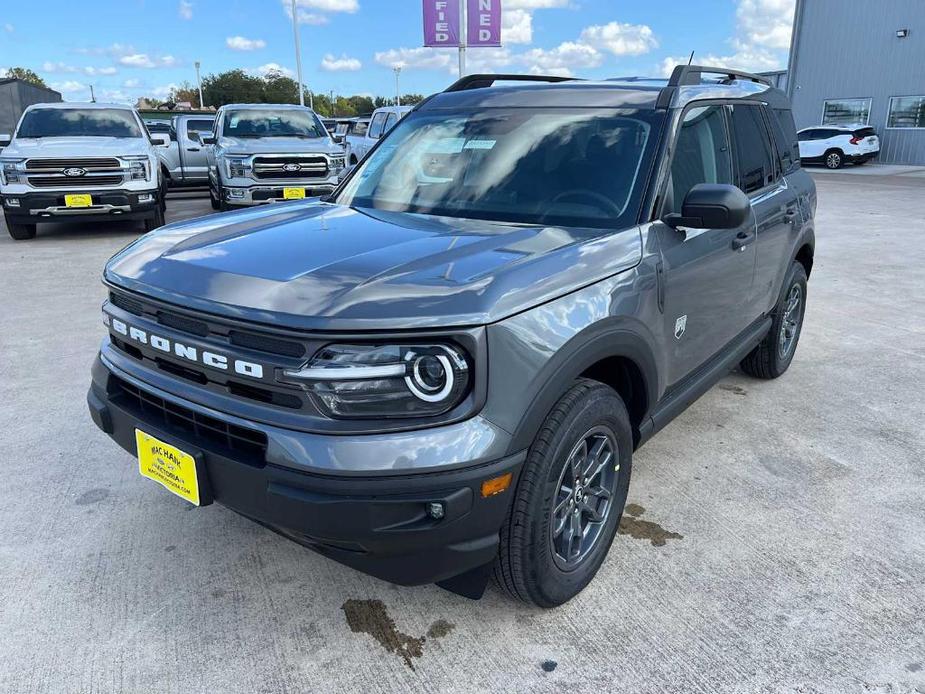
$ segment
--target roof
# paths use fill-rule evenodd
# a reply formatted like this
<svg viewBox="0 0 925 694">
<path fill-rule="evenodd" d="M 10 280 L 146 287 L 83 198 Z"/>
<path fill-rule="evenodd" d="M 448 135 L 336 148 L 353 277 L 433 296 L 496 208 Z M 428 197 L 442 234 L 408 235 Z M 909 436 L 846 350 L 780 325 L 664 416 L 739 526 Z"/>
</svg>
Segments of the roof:
<svg viewBox="0 0 925 694">
<path fill-rule="evenodd" d="M 225 104 L 220 109 L 227 110 L 231 109 L 238 110 L 264 110 L 268 109 L 277 110 L 312 110 L 307 106 L 303 106 L 296 104 L 257 103 L 236 103 L 232 104 Z"/>
<path fill-rule="evenodd" d="M 135 110 L 130 106 L 125 104 L 84 102 L 53 102 L 34 104 L 28 108 L 75 109 L 106 109 Z"/>
<path fill-rule="evenodd" d="M 806 127 L 799 130 L 798 132 L 817 129 L 830 129 L 848 131 L 852 131 L 865 128 L 872 128 L 874 127 L 866 123 L 842 124 L 833 124 L 820 124 Z"/>
</svg>

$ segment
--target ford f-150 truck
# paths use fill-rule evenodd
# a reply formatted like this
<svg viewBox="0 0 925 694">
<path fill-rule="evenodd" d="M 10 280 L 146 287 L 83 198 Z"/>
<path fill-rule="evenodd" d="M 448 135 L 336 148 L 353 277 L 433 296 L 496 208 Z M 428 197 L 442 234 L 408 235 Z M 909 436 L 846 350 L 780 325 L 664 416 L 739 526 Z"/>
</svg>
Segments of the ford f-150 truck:
<svg viewBox="0 0 925 694">
<path fill-rule="evenodd" d="M 669 80 L 583 81 L 558 77 L 470 75 L 428 99 L 395 125 L 328 198 L 174 223 L 137 241 L 110 260 L 103 275 L 110 294 L 102 309 L 107 333 L 93 368 L 88 408 L 97 425 L 134 456 L 142 474 L 196 506 L 213 500 L 352 567 L 399 584 L 437 583 L 468 596 L 479 596 L 491 575 L 509 595 L 547 608 L 564 603 L 591 581 L 609 552 L 627 498 L 634 451 L 737 365 L 753 378 L 774 379 L 788 371 L 800 338 L 814 253 L 815 184 L 800 166 L 796 132 L 787 97 L 755 74 L 680 65 Z M 770 419 L 765 437 L 770 446 L 779 435 Z"/>
<path fill-rule="evenodd" d="M 130 107 L 108 104 L 71 102 L 33 105 L 24 112 L 10 144 L 0 154 L 0 201 L 10 235 L 17 240 L 34 238 L 38 223 L 71 221 L 141 219 L 147 232 L 164 224 L 164 189 L 156 147 L 167 147 L 167 135 L 149 135 L 139 115 Z"/>
<path fill-rule="evenodd" d="M 206 137 L 202 142 L 213 145 L 208 150 L 208 174 L 211 202 L 214 209 L 227 209 L 330 194 L 338 183 L 345 168 L 344 146 L 335 142 L 315 113 L 306 107 L 274 104 L 233 104 L 221 107 L 216 114 L 214 137 Z"/>
<path fill-rule="evenodd" d="M 163 173 L 168 186 L 206 185 L 208 181 L 208 146 L 202 143 L 202 138 L 211 139 L 214 125 L 214 116 L 198 114 L 173 115 L 168 130 L 170 141 L 166 148 L 159 148 L 158 153 Z"/>
</svg>

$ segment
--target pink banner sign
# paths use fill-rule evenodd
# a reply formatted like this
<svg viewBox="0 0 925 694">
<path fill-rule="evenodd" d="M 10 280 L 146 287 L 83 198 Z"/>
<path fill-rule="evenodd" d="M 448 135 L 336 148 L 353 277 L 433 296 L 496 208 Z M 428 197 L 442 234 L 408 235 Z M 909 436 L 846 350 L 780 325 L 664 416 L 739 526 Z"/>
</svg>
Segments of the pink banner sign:
<svg viewBox="0 0 925 694">
<path fill-rule="evenodd" d="M 501 0 L 467 0 L 467 45 L 472 46 L 501 46 Z"/>
<path fill-rule="evenodd" d="M 460 7 L 459 0 L 423 0 L 424 46 L 429 47 L 458 47 L 460 43 Z"/>
</svg>

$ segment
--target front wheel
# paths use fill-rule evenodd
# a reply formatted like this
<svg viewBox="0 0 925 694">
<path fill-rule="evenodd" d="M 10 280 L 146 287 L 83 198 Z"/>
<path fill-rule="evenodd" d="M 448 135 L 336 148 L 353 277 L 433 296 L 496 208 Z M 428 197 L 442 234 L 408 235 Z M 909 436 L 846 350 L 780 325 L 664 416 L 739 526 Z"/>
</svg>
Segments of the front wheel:
<svg viewBox="0 0 925 694">
<path fill-rule="evenodd" d="M 835 170 L 840 169 L 844 163 L 844 159 L 842 153 L 836 150 L 832 150 L 827 153 L 825 157 L 825 164 L 828 169 Z"/>
<path fill-rule="evenodd" d="M 12 223 L 9 218 L 5 218 L 5 220 L 9 235 L 15 240 L 28 240 L 34 238 L 36 234 L 36 224 L 22 224 Z"/>
<path fill-rule="evenodd" d="M 501 530 L 499 552 L 494 568 L 494 580 L 504 591 L 523 601 L 547 608 L 563 604 L 579 593 L 595 576 L 609 551 L 625 504 L 630 479 L 633 439 L 628 415 L 623 401 L 613 389 L 596 381 L 580 378 L 561 398 L 548 416 L 529 450 L 508 515 Z"/>
<path fill-rule="evenodd" d="M 764 379 L 772 379 L 780 376 L 788 369 L 794 356 L 801 332 L 806 305 L 807 289 L 807 278 L 805 269 L 801 263 L 794 261 L 788 272 L 781 295 L 772 315 L 772 325 L 766 337 L 740 362 L 740 368 L 749 375 Z"/>
<path fill-rule="evenodd" d="M 165 218 L 164 211 L 160 203 L 156 208 L 154 215 L 144 220 L 144 227 L 146 233 L 165 225 Z"/>
</svg>

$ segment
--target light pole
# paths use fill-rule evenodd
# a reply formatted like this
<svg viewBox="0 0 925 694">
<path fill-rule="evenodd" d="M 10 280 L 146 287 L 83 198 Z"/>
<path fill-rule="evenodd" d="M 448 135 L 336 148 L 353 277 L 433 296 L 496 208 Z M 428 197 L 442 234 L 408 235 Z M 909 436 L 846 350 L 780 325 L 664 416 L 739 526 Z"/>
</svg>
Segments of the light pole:
<svg viewBox="0 0 925 694">
<path fill-rule="evenodd" d="M 402 68 L 400 65 L 393 68 L 395 74 L 396 96 L 396 106 L 401 106 L 400 98 L 399 79 Z"/>
<path fill-rule="evenodd" d="M 333 88 L 330 92 L 331 113 L 332 117 L 336 117 L 336 103 Z"/>
<path fill-rule="evenodd" d="M 195 66 L 197 81 L 199 97 L 199 105 L 200 109 L 204 109 L 205 107 L 203 98 L 202 85 L 200 74 L 200 68 L 201 64 L 200 61 L 195 61 Z"/>
<path fill-rule="evenodd" d="M 305 106 L 304 97 L 301 56 L 300 37 L 298 27 L 298 18 L 297 13 L 296 0 L 291 0 L 291 7 L 295 48 L 299 98 L 299 102 L 301 106 Z"/>
<path fill-rule="evenodd" d="M 466 51 L 468 38 L 467 33 L 467 5 L 466 0 L 459 0 L 460 26 L 460 42 L 458 51 L 459 65 L 459 77 L 462 78 L 466 73 Z"/>
</svg>

